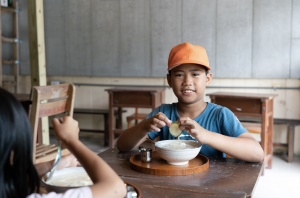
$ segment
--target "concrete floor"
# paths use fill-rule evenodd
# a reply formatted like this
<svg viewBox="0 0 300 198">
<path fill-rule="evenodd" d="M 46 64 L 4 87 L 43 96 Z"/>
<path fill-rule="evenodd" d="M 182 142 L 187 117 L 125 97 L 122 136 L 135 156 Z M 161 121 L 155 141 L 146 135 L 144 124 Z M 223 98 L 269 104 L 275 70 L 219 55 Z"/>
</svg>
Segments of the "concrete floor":
<svg viewBox="0 0 300 198">
<path fill-rule="evenodd" d="M 265 175 L 260 177 L 255 190 L 253 198 L 266 198 L 270 197 L 275 198 L 300 198 L 300 156 L 294 156 L 294 159 L 292 163 L 287 163 L 287 154 L 274 154 L 273 161 L 272 169 L 265 169 Z"/>
<path fill-rule="evenodd" d="M 272 169 L 265 169 L 265 175 L 260 177 L 253 194 L 253 198 L 266 198 L 270 197 L 275 198 L 300 198 L 300 156 L 295 156 L 293 163 L 287 163 L 287 154 L 274 154 L 273 161 L 273 165 Z M 80 135 L 80 140 L 89 148 L 96 153 L 104 152 L 109 147 L 104 147 L 104 134 L 81 132 Z M 56 143 L 56 139 L 52 134 L 50 137 L 50 143 Z"/>
</svg>

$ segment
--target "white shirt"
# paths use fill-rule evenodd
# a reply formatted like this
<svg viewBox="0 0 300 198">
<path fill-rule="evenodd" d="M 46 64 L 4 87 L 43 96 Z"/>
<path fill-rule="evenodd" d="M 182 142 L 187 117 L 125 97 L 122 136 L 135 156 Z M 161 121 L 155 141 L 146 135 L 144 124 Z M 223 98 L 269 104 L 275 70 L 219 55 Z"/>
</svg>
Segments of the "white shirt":
<svg viewBox="0 0 300 198">
<path fill-rule="evenodd" d="M 93 198 L 91 189 L 88 187 L 79 187 L 81 188 L 71 189 L 69 190 L 64 193 L 60 193 L 58 194 L 54 192 L 51 192 L 47 194 L 42 194 L 42 195 L 35 193 L 28 196 L 26 197 L 29 198 Z"/>
</svg>

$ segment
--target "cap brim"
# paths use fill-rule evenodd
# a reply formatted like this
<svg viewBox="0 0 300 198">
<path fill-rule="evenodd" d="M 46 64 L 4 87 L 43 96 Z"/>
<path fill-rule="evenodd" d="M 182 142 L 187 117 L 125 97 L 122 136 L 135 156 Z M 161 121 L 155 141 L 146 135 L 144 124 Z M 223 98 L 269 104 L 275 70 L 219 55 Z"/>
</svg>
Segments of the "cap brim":
<svg viewBox="0 0 300 198">
<path fill-rule="evenodd" d="M 199 61 L 190 59 L 185 59 L 187 60 L 183 60 L 179 62 L 178 62 L 172 66 L 171 66 L 166 70 L 171 70 L 180 65 L 185 64 L 189 64 L 187 63 L 193 64 L 197 64 L 207 68 L 209 70 L 211 70 L 211 68 L 204 63 Z"/>
</svg>

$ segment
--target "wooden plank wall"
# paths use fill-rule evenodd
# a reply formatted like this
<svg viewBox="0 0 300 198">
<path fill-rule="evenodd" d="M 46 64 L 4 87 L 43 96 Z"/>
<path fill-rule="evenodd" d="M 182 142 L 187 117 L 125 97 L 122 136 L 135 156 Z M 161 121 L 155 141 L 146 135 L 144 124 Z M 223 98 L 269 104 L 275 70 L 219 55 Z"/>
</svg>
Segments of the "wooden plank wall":
<svg viewBox="0 0 300 198">
<path fill-rule="evenodd" d="M 46 53 L 47 74 L 55 76 L 86 76 L 161 77 L 165 76 L 169 51 L 174 45 L 184 42 L 189 42 L 204 46 L 207 50 L 214 77 L 221 78 L 300 78 L 300 57 L 299 26 L 300 22 L 299 9 L 300 0 L 225 0 L 95 0 L 66 0 L 61 2 L 51 1 L 44 1 Z M 26 1 L 20 1 L 20 35 L 22 40 L 21 49 L 21 74 L 26 75 L 30 73 L 29 64 L 28 41 L 28 25 Z M 9 68 L 4 68 L 4 74 L 10 74 Z M 4 29 L 8 26 L 2 23 Z"/>
</svg>

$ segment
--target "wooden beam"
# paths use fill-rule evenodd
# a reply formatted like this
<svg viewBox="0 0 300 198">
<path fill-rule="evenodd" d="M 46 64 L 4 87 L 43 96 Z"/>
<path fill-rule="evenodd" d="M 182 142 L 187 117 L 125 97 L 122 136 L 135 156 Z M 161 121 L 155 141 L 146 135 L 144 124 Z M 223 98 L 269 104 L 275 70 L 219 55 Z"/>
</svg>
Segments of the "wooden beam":
<svg viewBox="0 0 300 198">
<path fill-rule="evenodd" d="M 46 70 L 45 51 L 44 28 L 43 0 L 27 0 L 28 12 L 28 20 L 29 42 L 30 55 L 31 81 L 31 86 L 47 86 L 46 75 Z M 42 118 L 42 124 L 41 122 L 42 130 L 42 140 L 43 144 L 49 144 L 49 129 L 48 118 Z"/>
<path fill-rule="evenodd" d="M 19 39 L 19 12 L 15 12 L 13 15 L 13 35 L 15 38 Z M 20 64 L 16 63 L 14 65 L 14 81 L 16 84 L 15 89 L 15 93 L 19 93 L 19 65 Z M 19 42 L 15 42 L 14 45 L 14 59 L 18 61 L 20 61 L 19 52 Z M 17 10 L 19 9 L 17 1 L 13 1 L 13 7 L 16 11 Z"/>
<path fill-rule="evenodd" d="M 41 0 L 29 0 L 27 1 L 28 9 L 28 19 L 29 41 L 30 56 L 31 80 L 31 86 L 45 86 L 46 84 L 46 71 L 45 52 L 44 29 L 43 1 Z"/>
</svg>

